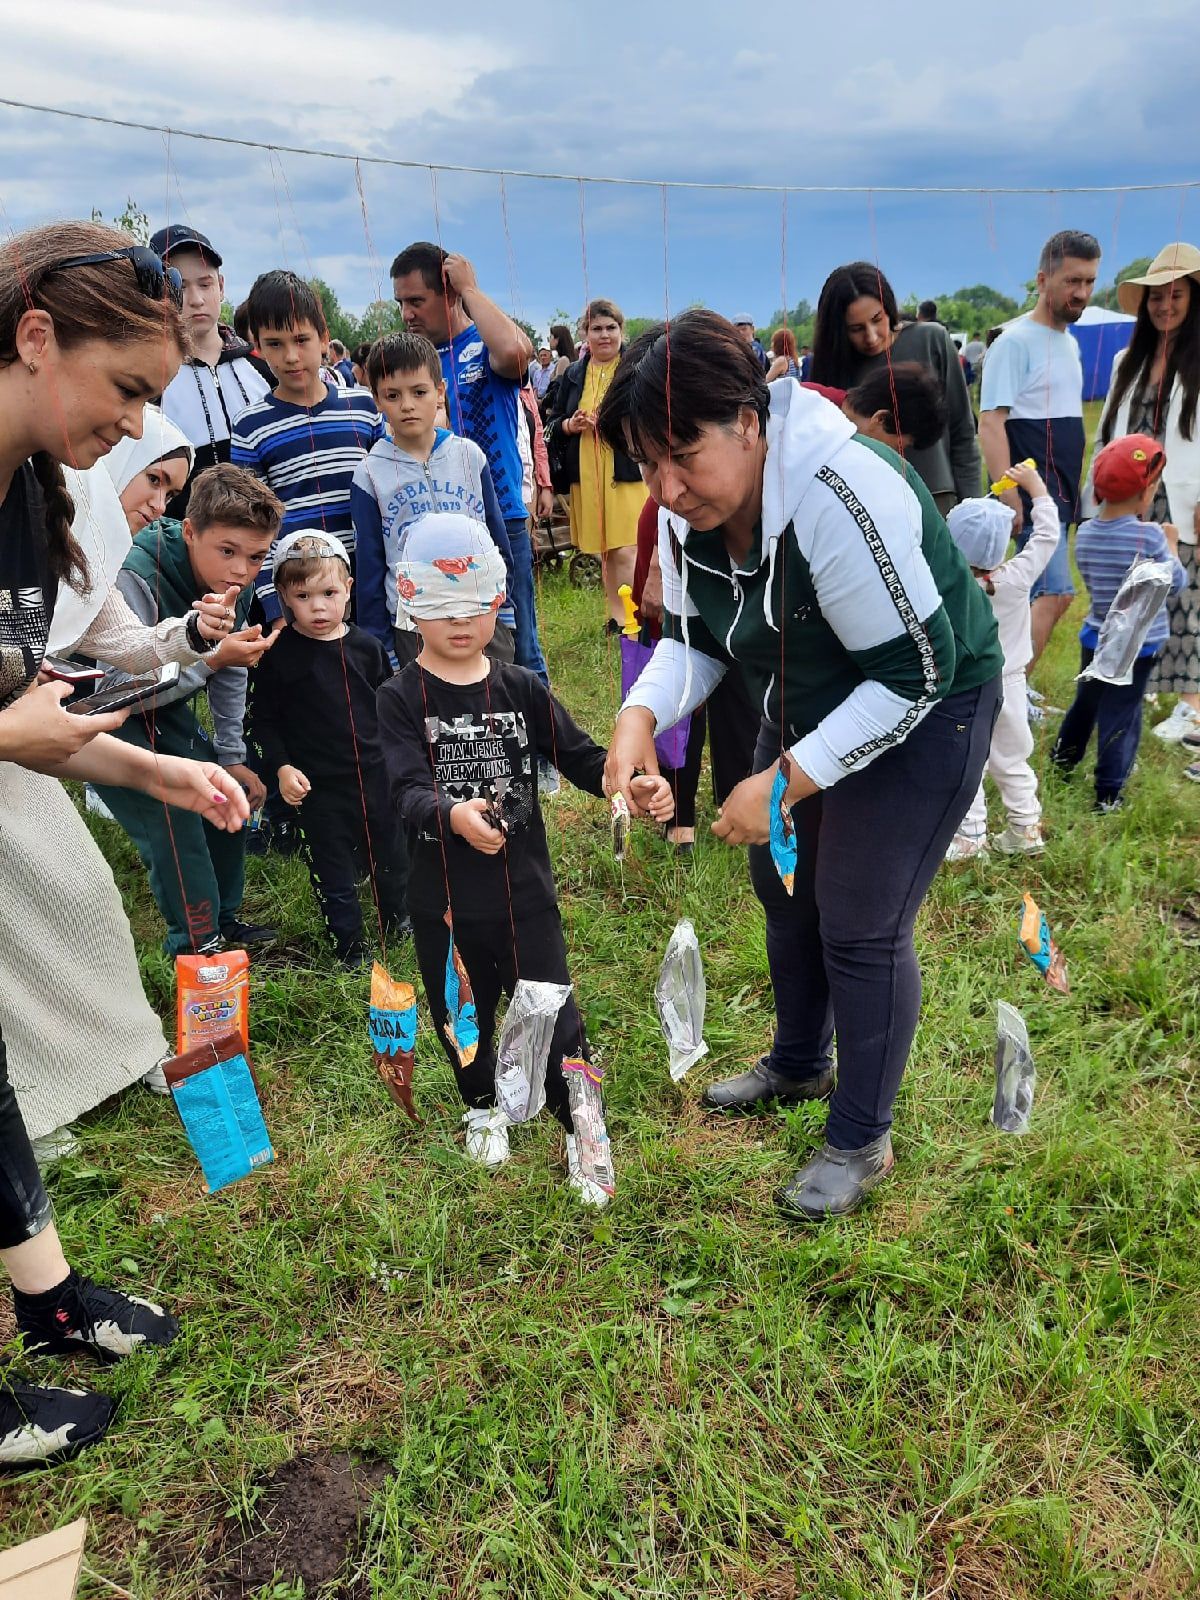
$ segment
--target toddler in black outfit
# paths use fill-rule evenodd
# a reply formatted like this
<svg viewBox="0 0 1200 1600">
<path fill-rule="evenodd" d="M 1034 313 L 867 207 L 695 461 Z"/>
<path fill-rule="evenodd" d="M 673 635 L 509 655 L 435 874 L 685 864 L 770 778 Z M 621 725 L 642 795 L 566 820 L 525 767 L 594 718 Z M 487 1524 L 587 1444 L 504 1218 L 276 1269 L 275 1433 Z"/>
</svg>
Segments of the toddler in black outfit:
<svg viewBox="0 0 1200 1600">
<path fill-rule="evenodd" d="M 379 725 L 392 795 L 410 832 L 409 900 L 416 950 L 434 1029 L 442 1042 L 468 1110 L 465 1117 L 467 1155 L 493 1167 L 508 1159 L 508 1121 L 496 1098 L 495 1020 L 497 1007 L 521 979 L 569 985 L 566 953 L 538 791 L 538 759 L 549 761 L 577 786 L 600 797 L 606 752 L 579 728 L 533 672 L 486 657 L 505 589 L 506 567 L 486 528 L 461 513 L 432 513 L 412 525 L 398 569 L 398 595 L 421 636 L 421 653 L 378 692 Z M 589 1178 L 580 1159 L 564 1070 L 580 1070 L 590 1055 L 573 995 L 560 1009 L 548 1053 L 546 1101 L 567 1131 L 568 1181 L 584 1203 L 603 1205 L 609 1194 Z M 479 1034 L 477 1053 L 466 1065 L 445 1035 L 449 908 L 455 949 L 471 982 Z M 673 805 L 668 781 L 656 775 L 637 779 L 645 807 L 660 822 L 671 817 Z"/>
<path fill-rule="evenodd" d="M 376 692 L 392 675 L 386 652 L 375 636 L 347 621 L 352 581 L 348 556 L 339 539 L 320 530 L 296 530 L 278 543 L 273 558 L 273 583 L 289 622 L 256 669 L 250 723 L 267 771 L 277 775 L 281 797 L 299 810 L 299 825 L 318 901 L 341 962 L 353 968 L 368 960 L 356 880 L 365 872 L 370 879 L 386 937 L 401 937 L 409 931 L 405 903 L 407 864 L 402 831 L 387 797 L 376 709 Z"/>
</svg>

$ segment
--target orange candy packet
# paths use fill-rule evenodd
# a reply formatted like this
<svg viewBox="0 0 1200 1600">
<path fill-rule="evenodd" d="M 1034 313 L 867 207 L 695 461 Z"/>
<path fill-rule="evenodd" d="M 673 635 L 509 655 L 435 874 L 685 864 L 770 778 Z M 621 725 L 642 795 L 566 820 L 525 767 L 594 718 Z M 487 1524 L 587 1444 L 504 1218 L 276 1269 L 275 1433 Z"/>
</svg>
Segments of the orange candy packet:
<svg viewBox="0 0 1200 1600">
<path fill-rule="evenodd" d="M 207 955 L 179 955 L 176 959 L 177 987 L 177 1054 L 181 1055 L 236 1032 L 240 1037 L 244 1051 L 249 1049 L 249 957 L 243 949 Z"/>
</svg>

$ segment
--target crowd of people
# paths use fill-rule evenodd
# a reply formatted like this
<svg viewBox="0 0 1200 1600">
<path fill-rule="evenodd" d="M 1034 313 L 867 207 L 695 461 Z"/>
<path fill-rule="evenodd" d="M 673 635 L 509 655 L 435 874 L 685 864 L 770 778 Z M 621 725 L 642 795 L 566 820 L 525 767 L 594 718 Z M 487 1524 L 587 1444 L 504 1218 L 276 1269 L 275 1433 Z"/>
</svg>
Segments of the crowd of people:
<svg viewBox="0 0 1200 1600">
<path fill-rule="evenodd" d="M 37 1162 L 63 1147 L 70 1120 L 136 1081 L 166 1094 L 164 1030 L 142 992 L 132 939 L 111 871 L 59 780 L 86 779 L 142 857 L 173 956 L 264 946 L 276 930 L 242 917 L 247 817 L 261 811 L 260 847 L 303 850 L 335 960 L 358 970 L 374 953 L 357 886 L 369 878 L 381 943 L 394 961 L 409 942 L 462 1101 L 465 1156 L 491 1168 L 508 1159 L 510 1123 L 496 1095 L 496 1012 L 519 978 L 570 984 L 541 803 L 560 777 L 658 824 L 677 853 L 693 848 L 702 748 L 709 740 L 719 842 L 748 848 L 750 882 L 763 905 L 775 1017 L 773 1046 L 748 1071 L 704 1089 L 713 1112 L 828 1099 L 825 1141 L 778 1195 L 784 1214 L 811 1222 L 852 1211 L 893 1169 L 891 1120 L 922 1004 L 914 922 L 942 861 L 1045 849 L 1027 679 L 1073 595 L 1068 529 L 1091 603 L 1079 640 L 1086 667 L 1129 564 L 1147 554 L 1170 564 L 1172 597 L 1147 630 L 1130 684 L 1082 681 L 1050 756 L 1068 778 L 1097 728 L 1096 808 L 1117 810 L 1133 769 L 1147 691 L 1178 697 L 1158 735 L 1200 748 L 1200 436 L 1200 250 L 1174 243 L 1120 293 L 1138 322 L 1115 369 L 1094 458 L 1085 474 L 1081 360 L 1068 330 L 1091 298 L 1101 250 L 1089 234 L 1058 232 L 1041 252 L 1036 308 L 999 334 L 984 368 L 978 425 L 959 351 L 932 315 L 906 321 L 879 267 L 848 262 L 824 282 L 811 352 L 783 327 L 763 347 L 750 318 L 694 309 L 627 342 L 620 306 L 592 299 L 576 332 L 557 323 L 540 349 L 480 286 L 468 259 L 421 240 L 399 251 L 390 270 L 405 329 L 349 351 L 331 339 L 312 286 L 284 269 L 261 272 L 227 327 L 222 254 L 203 232 L 175 223 L 141 246 L 102 224 L 60 222 L 15 237 L 0 258 L 0 830 L 0 1247 L 27 1352 L 85 1350 L 108 1360 L 175 1337 L 171 1313 L 70 1269 Z M 565 504 L 573 543 L 602 561 L 607 634 L 624 627 L 626 584 L 654 649 L 602 746 L 552 694 L 539 629 L 531 525 Z M 6 1380 L 0 1388 L 0 1464 L 59 1459 L 102 1436 L 113 1410 L 104 1396 Z M 570 1075 L 601 1081 L 576 1003 L 565 1001 L 549 1042 L 546 1100 L 564 1127 L 570 1191 L 594 1207 L 612 1195 L 574 1126 Z M 73 716 L 67 702 L 81 673 L 138 696 L 135 707 Z M 800 844 L 786 889 L 769 842 L 780 805 Z M 988 838 L 985 772 L 1000 790 L 1006 826 Z M 456 1006 L 469 980 L 479 1038 L 467 1041 Z M 54 983 L 46 949 L 79 978 L 70 991 Z M 666 762 L 661 735 L 685 727 Z"/>
</svg>

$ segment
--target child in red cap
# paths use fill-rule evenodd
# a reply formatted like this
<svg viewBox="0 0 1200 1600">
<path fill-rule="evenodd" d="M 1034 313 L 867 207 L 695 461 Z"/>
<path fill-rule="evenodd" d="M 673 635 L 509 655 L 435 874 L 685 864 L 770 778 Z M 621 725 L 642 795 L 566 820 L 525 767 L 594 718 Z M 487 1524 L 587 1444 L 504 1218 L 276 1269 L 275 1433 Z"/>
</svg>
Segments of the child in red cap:
<svg viewBox="0 0 1200 1600">
<path fill-rule="evenodd" d="M 1093 467 L 1094 493 L 1101 506 L 1097 515 L 1078 525 L 1075 558 L 1090 597 L 1090 611 L 1080 631 L 1082 668 L 1092 661 L 1103 621 L 1133 561 L 1144 558 L 1170 561 L 1175 567 L 1173 593 L 1183 587 L 1187 577 L 1177 558 L 1177 529 L 1141 520 L 1152 503 L 1166 459 L 1164 449 L 1150 436 L 1134 434 L 1113 440 L 1097 454 Z M 1141 735 L 1143 697 L 1154 663 L 1169 636 L 1165 609 L 1153 618 L 1128 685 L 1114 685 L 1087 678 L 1078 682 L 1074 702 L 1066 713 L 1051 756 L 1056 765 L 1068 773 L 1082 761 L 1094 727 L 1098 729 L 1098 749 L 1095 773 L 1096 808 L 1104 812 L 1120 809 L 1124 786 L 1133 765 Z"/>
</svg>

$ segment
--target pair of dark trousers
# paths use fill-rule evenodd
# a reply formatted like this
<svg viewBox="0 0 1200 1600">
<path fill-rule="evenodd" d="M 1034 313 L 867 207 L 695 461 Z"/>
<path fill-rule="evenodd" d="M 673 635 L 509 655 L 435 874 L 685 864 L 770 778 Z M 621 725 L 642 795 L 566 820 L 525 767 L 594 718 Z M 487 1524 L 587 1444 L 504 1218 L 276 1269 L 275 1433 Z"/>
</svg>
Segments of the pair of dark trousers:
<svg viewBox="0 0 1200 1600">
<path fill-rule="evenodd" d="M 787 897 L 766 845 L 749 849 L 752 882 L 766 912 L 766 944 L 777 1015 L 771 1065 L 785 1075 L 807 1079 L 830 1063 L 836 1031 L 838 1080 L 829 1111 L 826 1138 L 837 1149 L 858 1149 L 887 1132 L 918 1019 L 922 982 L 912 936 L 917 913 L 982 777 L 1003 689 L 999 677 L 981 687 L 951 695 L 934 705 L 908 737 L 867 766 L 793 808 L 798 847 L 793 896 Z M 755 754 L 755 771 L 765 770 L 780 754 L 779 731 L 764 724 Z"/>
<path fill-rule="evenodd" d="M 237 918 L 244 894 L 245 828 L 231 833 L 215 828 L 196 813 L 170 807 L 141 791 L 98 784 L 96 790 L 134 843 L 148 872 L 152 893 L 167 926 L 165 949 L 169 956 L 198 947 L 218 934 L 222 926 Z M 159 752 L 212 762 L 214 752 L 202 732 L 188 746 Z"/>
<path fill-rule="evenodd" d="M 1098 743 L 1094 782 L 1097 803 L 1109 803 L 1119 798 L 1133 766 L 1141 736 L 1144 697 L 1158 654 L 1139 657 L 1134 663 L 1132 683 L 1125 685 L 1111 685 L 1087 678 L 1077 683 L 1074 701 L 1064 716 L 1051 756 L 1055 765 L 1070 771 L 1082 760 L 1095 729 Z M 1081 671 L 1091 663 L 1095 652 L 1087 646 L 1081 647 Z"/>
<path fill-rule="evenodd" d="M 399 927 L 406 917 L 407 854 L 403 833 L 381 780 L 367 774 L 349 776 L 342 781 L 316 782 L 299 809 L 299 827 L 318 904 L 339 956 L 349 954 L 361 947 L 363 936 L 362 910 L 357 888 L 360 870 L 366 869 L 385 932 Z"/>
<path fill-rule="evenodd" d="M 36 1236 L 52 1222 L 52 1209 L 37 1165 L 15 1093 L 9 1081 L 5 1044 L 0 1035 L 0 1250 L 13 1248 Z"/>
<path fill-rule="evenodd" d="M 446 966 L 450 933 L 444 920 L 414 917 L 414 943 L 427 999 L 431 1024 L 451 1064 L 463 1102 L 472 1109 L 495 1106 L 495 1021 L 501 996 L 511 996 L 518 978 L 569 985 L 570 981 L 560 916 L 556 906 L 547 910 L 510 919 L 507 909 L 496 919 L 455 923 L 454 942 L 471 982 L 479 1032 L 479 1045 L 474 1061 L 463 1069 L 443 1030 L 447 1015 L 445 995 Z M 560 1065 L 564 1058 L 591 1059 L 581 1019 L 572 993 L 558 1013 L 550 1045 L 546 1078 L 547 1105 L 569 1133 L 572 1129 L 566 1081 Z"/>
</svg>

